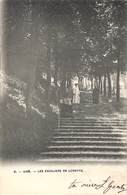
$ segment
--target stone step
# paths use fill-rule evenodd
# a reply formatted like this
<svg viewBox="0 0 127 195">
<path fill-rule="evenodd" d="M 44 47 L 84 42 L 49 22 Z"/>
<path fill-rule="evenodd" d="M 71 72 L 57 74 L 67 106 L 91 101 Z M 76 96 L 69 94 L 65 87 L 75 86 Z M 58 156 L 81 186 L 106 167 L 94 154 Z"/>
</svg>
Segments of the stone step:
<svg viewBox="0 0 127 195">
<path fill-rule="evenodd" d="M 115 132 L 111 134 L 112 133 L 102 133 L 104 132 L 97 133 L 99 132 L 95 133 L 97 132 L 91 132 L 87 133 L 87 132 L 80 133 L 76 132 L 78 133 L 73 132 L 69 132 L 69 135 L 66 131 L 65 133 L 60 132 L 62 133 L 58 132 L 60 133 L 55 133 L 54 137 L 69 137 L 67 138 L 71 137 L 75 137 L 79 138 L 77 137 L 81 138 L 83 136 L 88 137 L 92 136 L 90 137 L 118 137 L 118 138 L 124 135 L 124 139 L 125 137 L 127 140 L 127 134 L 123 134 L 123 135 L 116 133 Z"/>
<path fill-rule="evenodd" d="M 116 129 L 123 129 L 127 130 L 127 127 L 123 126 L 114 126 L 116 127 L 112 126 L 102 126 L 104 127 L 100 126 L 59 126 L 59 129 L 68 129 L 69 130 L 74 129 L 78 129 L 76 128 L 81 129 L 103 129 L 101 130 L 106 129 L 113 129 L 111 130 Z"/>
<path fill-rule="evenodd" d="M 126 121 L 127 119 L 127 118 L 113 118 L 109 117 L 111 118 L 107 117 L 100 117 L 95 116 L 91 117 L 79 118 L 65 117 L 61 117 L 60 119 L 61 121 L 65 121 L 66 119 L 66 121 L 70 120 L 74 121 L 72 120 L 77 121 L 117 121 L 115 122 L 120 121 Z"/>
<path fill-rule="evenodd" d="M 63 123 L 67 123 L 65 122 L 70 123 L 74 122 L 77 123 L 111 123 L 109 122 L 116 123 L 121 123 L 119 122 L 124 123 L 126 123 L 127 125 L 127 121 L 125 120 L 119 120 L 105 119 L 105 120 L 97 118 L 95 119 L 73 119 L 75 118 L 71 119 L 73 118 L 69 119 L 68 118 L 64 119 L 61 119 L 60 117 L 60 122 Z"/>
<path fill-rule="evenodd" d="M 78 146 L 85 146 L 83 145 L 88 146 L 92 146 L 90 147 L 97 146 L 102 146 L 100 145 L 107 146 L 112 146 L 116 147 L 121 146 L 127 146 L 127 141 L 121 142 L 121 140 L 117 141 L 118 140 L 113 141 L 115 140 L 111 141 L 107 140 L 100 140 L 96 141 L 92 140 L 91 141 L 85 140 L 82 141 L 78 140 L 68 140 L 70 141 L 64 140 L 65 141 L 59 140 L 53 140 L 50 142 L 52 146 L 66 146 L 64 147 L 68 146 L 66 147 L 71 146 L 75 146 L 73 147 Z"/>
<path fill-rule="evenodd" d="M 123 163 L 127 163 L 127 158 L 126 156 L 122 156 L 122 159 L 121 156 L 109 156 L 107 157 L 103 156 L 105 157 L 98 155 L 100 156 L 95 157 L 91 156 L 76 157 L 76 156 L 71 157 L 69 156 L 70 157 L 63 156 L 57 157 L 59 156 L 55 156 L 49 157 L 51 156 L 44 156 L 42 157 L 37 160 L 39 162 L 55 162 L 53 163 L 60 162 L 67 162 L 72 163 L 76 162 L 91 163 L 114 163 L 112 164 L 121 163 L 119 164 Z"/>
<path fill-rule="evenodd" d="M 111 125 L 109 124 L 116 125 L 127 125 L 127 121 L 102 121 L 104 120 L 100 121 L 83 121 L 85 120 L 79 121 L 75 120 L 75 121 L 70 120 L 66 121 L 60 121 L 59 119 L 60 124 L 66 125 L 71 124 L 78 124 L 76 125 L 82 124 L 80 125 L 84 124 L 87 125 L 85 124 L 91 125 L 89 124 L 94 125 L 98 125 L 98 124 L 102 125 L 105 124 L 103 125 L 108 124 Z"/>
<path fill-rule="evenodd" d="M 41 152 L 41 155 L 44 155 L 48 157 L 48 156 L 53 157 L 57 156 L 58 157 L 82 157 L 86 156 L 84 157 L 93 157 L 97 158 L 99 157 L 112 158 L 117 157 L 115 158 L 126 157 L 127 159 L 127 152 L 121 151 L 123 152 L 113 151 L 114 152 L 110 151 L 106 152 L 108 151 L 64 151 L 66 152 L 60 151 L 47 151 L 45 152 Z"/>
<path fill-rule="evenodd" d="M 69 133 L 76 132 L 74 133 L 78 132 L 76 133 L 90 132 L 94 132 L 92 133 L 99 132 L 97 133 L 101 132 L 108 133 L 112 133 L 116 132 L 120 134 L 123 133 L 125 133 L 126 135 L 127 131 L 127 130 L 123 129 L 124 130 L 114 129 L 98 129 L 100 128 L 96 129 L 91 129 L 93 128 L 89 129 L 57 129 L 53 131 L 56 132 L 61 132 L 59 133 L 63 132 L 64 133 L 65 132 L 69 134 Z"/>
<path fill-rule="evenodd" d="M 79 126 L 84 126 L 82 125 L 87 126 L 126 126 L 127 128 L 127 122 L 126 124 L 122 123 L 112 122 L 65 122 L 67 123 L 63 122 L 60 122 L 60 125 L 63 126 L 74 126 L 72 125 Z"/>
<path fill-rule="evenodd" d="M 127 146 L 123 145 L 125 146 L 115 146 L 105 145 L 107 146 L 99 145 L 95 145 L 94 148 L 92 144 L 92 146 L 90 145 L 77 145 L 79 146 L 75 145 L 67 145 L 63 146 L 59 145 L 57 146 L 51 145 L 46 148 L 50 149 L 54 149 L 55 151 L 55 149 L 59 150 L 63 149 L 61 150 L 67 150 L 65 151 L 70 150 L 80 150 L 78 149 L 83 150 L 90 150 L 88 149 L 93 150 L 104 150 L 102 149 L 107 150 L 113 150 L 117 151 L 122 150 L 127 152 Z"/>
<path fill-rule="evenodd" d="M 125 121 L 117 120 L 109 120 L 95 119 L 89 120 L 91 119 L 84 119 L 76 120 L 78 119 L 74 120 L 76 119 L 71 119 L 67 120 L 69 119 L 63 120 L 60 119 L 60 122 L 63 123 L 112 123 L 110 122 L 115 123 L 123 123 L 127 124 L 127 123 L 126 119 Z"/>
<path fill-rule="evenodd" d="M 99 120 L 101 121 L 97 120 L 82 120 L 84 119 L 80 120 L 71 119 L 67 120 L 69 119 L 65 120 L 59 120 L 60 122 L 60 124 L 114 124 L 118 125 L 122 124 L 123 125 L 127 125 L 127 120 L 123 121 L 120 121 L 116 120 L 118 121 L 114 120 Z"/>
<path fill-rule="evenodd" d="M 101 132 L 95 131 L 86 131 L 82 132 L 78 131 L 79 132 L 75 131 L 55 131 L 54 133 L 55 137 L 57 135 L 61 135 L 59 136 L 64 135 L 70 135 L 71 136 L 76 135 L 81 136 L 79 135 L 84 136 L 89 135 L 93 136 L 94 135 L 106 136 L 107 134 L 108 138 L 110 135 L 111 137 L 116 136 L 122 136 L 127 137 L 127 131 L 125 132 L 117 132 L 113 131 L 115 132 L 109 132 L 111 131 L 106 132 L 100 131 Z"/>
<path fill-rule="evenodd" d="M 104 136 L 106 137 L 94 136 L 95 137 L 91 136 L 93 137 L 89 136 L 86 137 L 82 136 L 74 136 L 76 137 L 68 136 L 63 136 L 59 135 L 61 136 L 54 136 L 53 135 L 52 140 L 56 139 L 54 140 L 58 139 L 62 140 L 60 139 L 67 140 L 78 140 L 76 141 L 81 140 L 79 141 L 85 140 L 89 140 L 89 141 L 93 140 L 97 140 L 98 142 L 98 140 L 107 141 L 105 140 L 110 141 L 118 141 L 127 140 L 127 138 L 123 137 L 111 137 L 107 136 L 109 137 Z"/>
<path fill-rule="evenodd" d="M 127 153 L 127 148 L 109 148 L 103 147 L 105 148 L 101 147 L 98 148 L 94 147 L 93 148 L 87 147 L 75 148 L 71 147 L 67 148 L 61 147 L 55 147 L 51 148 L 47 148 L 47 150 L 45 151 L 50 152 L 59 152 L 57 153 L 62 152 L 60 153 L 64 152 L 63 153 L 70 152 L 74 153 L 72 152 L 80 152 L 78 153 L 87 152 L 92 153 L 99 152 L 97 153 L 103 152 L 105 155 L 105 152 L 109 152 L 110 154 L 110 152 L 120 154 L 118 153 L 123 153 L 123 151 L 126 155 Z"/>
<path fill-rule="evenodd" d="M 79 141 L 77 140 L 81 141 L 88 140 L 91 142 L 92 140 L 97 141 L 101 140 L 102 141 L 126 141 L 127 139 L 127 138 L 123 137 L 118 137 L 120 136 L 116 137 L 102 136 L 88 136 L 90 135 L 83 137 L 85 136 L 67 136 L 69 135 L 65 136 L 66 135 L 62 136 L 61 135 L 59 136 L 54 136 L 53 135 L 52 140 L 58 140 L 69 141 L 67 140 L 72 141 L 70 140 Z"/>
</svg>

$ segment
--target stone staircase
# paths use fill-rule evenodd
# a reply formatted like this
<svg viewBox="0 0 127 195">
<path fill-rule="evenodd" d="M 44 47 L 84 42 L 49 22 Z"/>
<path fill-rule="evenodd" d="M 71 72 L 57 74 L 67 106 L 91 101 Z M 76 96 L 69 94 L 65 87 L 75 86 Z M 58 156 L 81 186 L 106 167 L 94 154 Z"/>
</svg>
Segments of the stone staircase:
<svg viewBox="0 0 127 195">
<path fill-rule="evenodd" d="M 94 117 L 84 118 L 61 118 L 58 128 L 54 130 L 54 135 L 50 138 L 49 143 L 46 147 L 41 153 L 39 157 L 40 161 L 72 161 L 95 162 L 123 162 L 127 161 L 127 122 L 125 119 L 113 118 L 107 118 L 99 117 L 101 118 Z"/>
</svg>

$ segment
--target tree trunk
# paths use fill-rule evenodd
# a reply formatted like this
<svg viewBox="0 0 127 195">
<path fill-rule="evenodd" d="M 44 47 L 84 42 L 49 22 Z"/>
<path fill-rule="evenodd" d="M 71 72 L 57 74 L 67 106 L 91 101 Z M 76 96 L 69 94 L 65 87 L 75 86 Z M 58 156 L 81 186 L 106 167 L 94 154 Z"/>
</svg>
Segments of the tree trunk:
<svg viewBox="0 0 127 195">
<path fill-rule="evenodd" d="M 27 16 L 24 22 L 25 24 L 26 22 L 26 28 L 27 28 L 30 35 L 30 37 L 26 37 L 28 44 L 27 46 L 28 50 L 28 56 L 30 56 L 29 60 L 30 66 L 31 64 L 31 69 L 28 74 L 28 76 L 27 87 L 25 96 L 26 108 L 26 117 L 28 117 L 30 115 L 31 111 L 32 100 L 34 88 L 35 80 L 35 72 L 36 68 L 35 65 L 35 61 L 36 57 L 35 59 L 34 47 L 34 43 L 35 29 L 33 24 L 34 22 L 34 18 L 33 13 L 34 15 L 34 10 L 33 10 L 34 8 L 32 4 L 32 1 L 28 0 L 28 4 L 25 8 L 25 12 L 27 13 Z"/>
<path fill-rule="evenodd" d="M 106 96 L 106 73 L 104 76 L 104 96 Z"/>
<path fill-rule="evenodd" d="M 107 66 L 107 72 L 108 86 L 108 98 L 111 98 L 112 94 L 111 80 L 109 70 Z"/>
<path fill-rule="evenodd" d="M 62 70 L 61 71 L 62 75 L 60 76 L 62 76 L 62 80 L 60 90 L 60 97 L 64 97 L 66 93 L 66 71 L 64 66 L 62 66 Z"/>
<path fill-rule="evenodd" d="M 102 94 L 103 89 L 102 78 L 101 76 L 100 88 L 100 93 Z"/>
<path fill-rule="evenodd" d="M 91 90 L 93 90 L 93 80 L 92 76 L 90 80 L 91 82 Z"/>
<path fill-rule="evenodd" d="M 54 43 L 54 53 L 53 51 L 54 55 L 55 63 L 55 67 L 54 80 L 55 85 L 57 88 L 57 81 L 58 67 L 58 59 L 57 61 L 58 56 L 57 47 L 58 47 L 57 40 L 57 33 L 54 33 L 55 36 L 53 37 L 55 38 Z"/>
<path fill-rule="evenodd" d="M 27 85 L 26 96 L 26 117 L 27 115 L 27 118 L 30 113 L 31 112 L 32 100 L 34 92 L 35 77 L 35 66 L 31 71 L 30 75 L 28 79 Z"/>
<path fill-rule="evenodd" d="M 58 66 L 59 65 L 55 64 L 55 70 L 54 79 L 54 83 L 57 89 L 57 80 L 58 70 Z M 54 63 L 57 63 L 57 60 L 55 60 L 56 62 Z"/>
<path fill-rule="evenodd" d="M 120 66 L 119 61 L 118 59 L 117 68 L 117 73 L 116 86 L 116 99 L 118 103 L 120 99 Z"/>
<path fill-rule="evenodd" d="M 55 94 L 56 98 L 55 96 L 56 102 L 58 105 L 59 103 L 58 89 L 58 83 L 57 85 L 58 77 L 57 79 L 58 75 L 58 54 L 57 47 L 58 49 L 57 38 L 57 33 L 55 36 L 55 44 L 54 51 L 55 65 L 54 81 L 55 87 Z"/>
<path fill-rule="evenodd" d="M 100 75 L 99 77 L 99 90 L 102 95 L 102 79 Z"/>
<path fill-rule="evenodd" d="M 50 41 L 48 42 L 47 47 L 47 78 L 46 93 L 46 104 L 47 116 L 49 114 L 50 106 L 50 93 L 51 79 L 51 65 L 50 67 L 51 63 L 50 62 L 51 58 L 51 54 Z M 50 40 L 50 38 L 49 36 L 49 40 Z"/>
</svg>

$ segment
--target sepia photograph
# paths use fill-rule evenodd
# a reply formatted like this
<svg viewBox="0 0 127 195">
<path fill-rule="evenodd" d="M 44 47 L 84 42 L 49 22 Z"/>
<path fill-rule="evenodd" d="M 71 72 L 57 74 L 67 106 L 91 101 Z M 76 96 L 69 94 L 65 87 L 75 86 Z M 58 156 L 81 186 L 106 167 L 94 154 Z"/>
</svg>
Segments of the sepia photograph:
<svg viewBox="0 0 127 195">
<path fill-rule="evenodd" d="M 7 195 L 76 195 L 125 195 L 127 191 L 127 83 L 127 0 L 0 0 L 0 195 Z"/>
<path fill-rule="evenodd" d="M 1 33 L 0 42 L 1 47 L 0 82 L 0 106 L 1 112 L 0 121 L 1 125 L 0 140 L 1 148 L 0 152 L 2 161 L 15 161 L 26 160 L 44 162 L 56 161 L 63 162 L 115 162 L 127 162 L 127 1 L 123 0 L 19 0 L 6 0 L 1 3 Z"/>
</svg>

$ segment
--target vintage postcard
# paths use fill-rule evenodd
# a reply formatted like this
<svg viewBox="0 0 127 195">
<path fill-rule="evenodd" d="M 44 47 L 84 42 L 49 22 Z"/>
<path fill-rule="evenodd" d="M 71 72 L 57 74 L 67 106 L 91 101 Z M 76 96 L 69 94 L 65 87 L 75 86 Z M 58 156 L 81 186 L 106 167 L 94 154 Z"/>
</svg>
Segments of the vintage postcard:
<svg viewBox="0 0 127 195">
<path fill-rule="evenodd" d="M 119 194 L 123 195 L 127 194 L 127 0 L 0 0 L 0 194 L 3 195 L 73 195 L 115 195 Z"/>
</svg>

